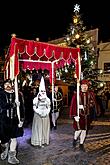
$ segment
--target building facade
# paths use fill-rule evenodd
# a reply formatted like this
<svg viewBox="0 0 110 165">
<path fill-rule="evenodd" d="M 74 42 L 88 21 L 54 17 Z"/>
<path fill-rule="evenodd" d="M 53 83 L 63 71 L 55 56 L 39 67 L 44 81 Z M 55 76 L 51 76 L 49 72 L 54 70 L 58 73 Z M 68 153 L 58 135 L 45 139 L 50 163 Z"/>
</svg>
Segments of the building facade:
<svg viewBox="0 0 110 165">
<path fill-rule="evenodd" d="M 110 42 L 105 42 L 107 43 L 99 43 L 98 48 L 99 52 L 98 50 L 99 54 L 98 52 L 99 56 L 98 54 L 98 69 L 99 67 L 102 71 L 102 75 L 98 76 L 98 80 L 106 82 L 106 84 L 109 84 L 110 80 Z"/>
</svg>

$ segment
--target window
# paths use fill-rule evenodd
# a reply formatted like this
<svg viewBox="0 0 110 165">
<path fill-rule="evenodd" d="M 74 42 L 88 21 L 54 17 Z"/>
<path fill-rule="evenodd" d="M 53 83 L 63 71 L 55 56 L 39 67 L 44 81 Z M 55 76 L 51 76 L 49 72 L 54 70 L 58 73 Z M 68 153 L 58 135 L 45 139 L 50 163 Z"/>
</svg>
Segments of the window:
<svg viewBox="0 0 110 165">
<path fill-rule="evenodd" d="M 104 63 L 104 72 L 106 73 L 110 73 L 110 63 Z"/>
</svg>

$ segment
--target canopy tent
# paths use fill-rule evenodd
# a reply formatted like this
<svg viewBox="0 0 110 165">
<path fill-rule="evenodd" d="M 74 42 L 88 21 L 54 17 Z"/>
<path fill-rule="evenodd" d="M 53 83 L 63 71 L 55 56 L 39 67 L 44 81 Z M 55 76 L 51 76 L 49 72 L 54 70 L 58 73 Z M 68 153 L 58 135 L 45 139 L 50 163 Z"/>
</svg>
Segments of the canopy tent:
<svg viewBox="0 0 110 165">
<path fill-rule="evenodd" d="M 74 48 L 57 46 L 55 45 L 42 42 L 36 42 L 38 41 L 20 39 L 15 37 L 12 37 L 10 45 L 8 51 L 6 59 L 5 68 L 5 78 L 9 78 L 14 79 L 15 76 L 19 74 L 19 66 L 21 66 L 23 70 L 28 69 L 32 70 L 34 69 L 38 70 L 39 68 L 44 70 L 46 67 L 50 72 L 50 82 L 52 82 L 52 63 L 54 63 L 54 68 L 55 70 L 65 65 L 65 63 L 66 63 L 70 64 L 72 59 L 73 62 L 74 60 L 76 71 L 77 78 L 79 75 L 79 71 L 78 54 L 80 51 L 80 49 L 78 48 Z"/>
<path fill-rule="evenodd" d="M 16 38 L 15 36 L 11 38 L 11 43 L 10 43 L 6 58 L 4 69 L 4 77 L 5 79 L 9 78 L 13 80 L 15 80 L 15 86 L 16 90 L 15 90 L 17 93 L 17 76 L 19 75 L 20 71 L 20 67 L 24 70 L 29 69 L 31 70 L 36 69 L 36 70 L 40 69 L 45 70 L 43 69 L 48 69 L 50 74 L 50 82 L 52 85 L 52 94 L 54 90 L 55 75 L 54 73 L 56 69 L 63 67 L 67 62 L 69 64 L 73 61 L 75 65 L 75 70 L 77 77 L 78 82 L 79 84 L 80 74 L 80 50 L 79 48 L 63 47 L 51 44 L 46 43 L 44 42 L 40 42 L 32 40 L 27 40 Z"/>
</svg>

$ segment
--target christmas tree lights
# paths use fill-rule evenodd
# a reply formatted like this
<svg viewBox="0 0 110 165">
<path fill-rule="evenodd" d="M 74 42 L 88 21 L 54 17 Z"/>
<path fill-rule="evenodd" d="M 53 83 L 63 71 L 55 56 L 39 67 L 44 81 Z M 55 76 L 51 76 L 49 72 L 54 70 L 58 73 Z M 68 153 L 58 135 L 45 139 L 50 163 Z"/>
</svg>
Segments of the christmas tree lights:
<svg viewBox="0 0 110 165">
<path fill-rule="evenodd" d="M 97 81 L 98 74 L 99 76 L 100 74 L 100 69 L 97 68 L 97 47 L 94 46 L 93 41 L 93 37 L 91 33 L 87 33 L 90 32 L 86 30 L 86 26 L 84 26 L 84 25 L 81 14 L 80 13 L 80 5 L 76 4 L 75 6 L 74 4 L 74 9 L 72 18 L 72 22 L 70 25 L 68 31 L 67 29 L 67 33 L 64 38 L 64 39 L 66 46 L 77 48 L 77 47 L 80 48 L 81 66 L 81 79 L 89 79 L 93 81 L 91 82 Z M 74 81 L 75 75 L 75 68 L 70 66 L 71 67 L 67 66 L 65 67 L 58 70 L 60 71 L 57 71 L 57 76 L 61 78 L 64 81 L 70 81 L 68 82 Z M 97 85 L 94 83 L 93 83 L 93 84 Z M 71 74 L 72 73 L 74 74 Z"/>
</svg>

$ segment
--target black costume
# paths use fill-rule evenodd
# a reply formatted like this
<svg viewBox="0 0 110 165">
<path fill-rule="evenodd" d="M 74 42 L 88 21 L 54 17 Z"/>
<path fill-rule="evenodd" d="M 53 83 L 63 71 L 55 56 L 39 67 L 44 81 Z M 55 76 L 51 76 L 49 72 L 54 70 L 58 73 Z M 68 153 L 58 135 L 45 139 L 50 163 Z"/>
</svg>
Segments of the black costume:
<svg viewBox="0 0 110 165">
<path fill-rule="evenodd" d="M 1 133 L 1 143 L 5 143 L 9 141 L 11 137 L 12 138 L 16 138 L 22 136 L 23 136 L 23 127 L 19 128 L 18 126 L 19 122 L 17 114 L 17 106 L 15 102 L 15 92 L 11 93 L 9 93 L 5 91 L 3 92 L 2 93 L 2 97 L 0 97 L 1 114 L 1 125 L 0 123 L 1 130 L 0 135 Z M 24 109 L 23 99 L 21 93 L 19 93 L 20 110 L 20 121 L 24 121 L 24 113 L 25 107 Z"/>
<path fill-rule="evenodd" d="M 54 127 L 52 128 L 57 129 L 57 121 L 59 117 L 61 109 L 62 109 L 62 104 L 63 94 L 62 96 L 61 92 L 59 92 L 57 87 L 56 86 L 56 91 L 54 91 L 54 108 L 53 105 L 53 101 L 51 104 L 51 120 L 52 120 L 51 124 L 51 128 Z"/>
<path fill-rule="evenodd" d="M 19 162 L 19 161 L 16 157 L 17 138 L 18 137 L 23 136 L 23 125 L 25 110 L 24 105 L 24 101 L 23 96 L 21 92 L 18 92 L 19 101 L 15 101 L 15 93 L 13 89 L 12 82 L 7 80 L 4 84 L 4 91 L 2 88 L 0 91 L 0 134 L 1 146 L 5 147 L 4 148 L 4 149 L 0 156 L 2 160 L 5 160 L 8 155 L 8 163 L 14 164 L 18 164 Z M 20 122 L 19 120 L 17 110 L 17 106 L 19 106 L 20 116 Z"/>
</svg>

